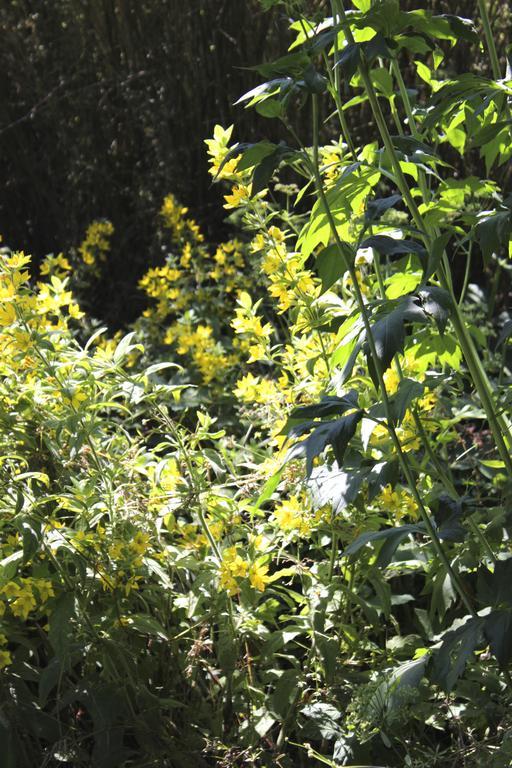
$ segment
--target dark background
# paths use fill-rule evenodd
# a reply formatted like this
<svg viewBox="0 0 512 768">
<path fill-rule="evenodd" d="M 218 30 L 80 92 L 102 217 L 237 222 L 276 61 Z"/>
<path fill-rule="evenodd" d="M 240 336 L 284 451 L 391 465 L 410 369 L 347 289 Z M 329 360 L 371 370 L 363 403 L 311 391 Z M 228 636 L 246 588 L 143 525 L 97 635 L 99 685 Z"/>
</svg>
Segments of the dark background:
<svg viewBox="0 0 512 768">
<path fill-rule="evenodd" d="M 204 142 L 217 122 L 226 126 L 235 122 L 237 140 L 278 139 L 279 125 L 233 105 L 238 96 L 259 82 L 259 76 L 246 67 L 284 55 L 289 41 L 283 5 L 265 13 L 256 0 L 0 0 L 0 175 L 0 230 L 6 244 L 33 253 L 36 261 L 45 253 L 62 251 L 81 242 L 87 225 L 95 218 L 110 218 L 116 229 L 106 277 L 96 291 L 95 312 L 114 325 L 130 320 L 139 310 L 136 287 L 138 277 L 159 257 L 154 245 L 155 217 L 165 193 L 173 192 L 190 210 L 213 242 L 226 234 L 221 190 L 211 185 Z M 475 18 L 476 1 L 405 0 L 403 9 L 421 7 Z M 478 64 L 481 53 L 460 49 L 450 58 L 455 72 Z M 363 108 L 349 113 L 355 135 L 363 139 L 370 128 Z M 491 2 L 491 14 L 498 28 L 507 25 L 506 2 Z M 328 4 L 319 0 L 309 1 L 310 12 L 325 12 Z M 299 130 L 307 135 L 307 123 L 299 116 Z M 403 62 L 406 78 L 410 62 Z"/>
</svg>

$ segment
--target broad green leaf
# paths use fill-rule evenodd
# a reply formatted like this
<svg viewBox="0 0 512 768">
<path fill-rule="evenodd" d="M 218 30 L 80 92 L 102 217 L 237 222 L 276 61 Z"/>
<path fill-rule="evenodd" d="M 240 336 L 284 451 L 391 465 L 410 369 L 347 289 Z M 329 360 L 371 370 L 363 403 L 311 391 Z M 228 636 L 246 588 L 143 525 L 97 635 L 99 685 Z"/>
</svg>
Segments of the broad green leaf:
<svg viewBox="0 0 512 768">
<path fill-rule="evenodd" d="M 447 692 L 451 691 L 463 673 L 468 662 L 473 658 L 475 650 L 482 644 L 485 619 L 475 616 L 467 619 L 465 623 L 458 627 L 445 633 L 441 646 L 435 653 L 432 674 L 432 680 Z"/>
</svg>

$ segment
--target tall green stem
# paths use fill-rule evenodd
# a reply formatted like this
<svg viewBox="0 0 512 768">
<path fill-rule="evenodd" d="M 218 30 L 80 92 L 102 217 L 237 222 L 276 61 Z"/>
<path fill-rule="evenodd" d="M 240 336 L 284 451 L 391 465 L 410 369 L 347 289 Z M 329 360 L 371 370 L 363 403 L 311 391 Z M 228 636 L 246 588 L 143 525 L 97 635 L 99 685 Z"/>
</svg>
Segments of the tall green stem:
<svg viewBox="0 0 512 768">
<path fill-rule="evenodd" d="M 444 550 L 428 512 L 419 493 L 416 482 L 405 453 L 404 453 L 393 423 L 390 404 L 376 347 L 372 332 L 368 310 L 359 286 L 354 265 L 347 258 L 331 211 L 326 197 L 320 172 L 319 156 L 318 97 L 315 93 L 312 97 L 313 121 L 313 171 L 317 193 L 327 218 L 332 236 L 337 246 L 344 269 L 349 273 L 352 281 L 358 306 L 366 333 L 366 338 L 377 376 L 379 389 L 386 414 L 388 428 L 400 465 L 433 545 L 434 549 L 447 571 L 454 587 L 459 594 L 466 608 L 470 613 L 474 613 L 473 609 L 458 575 L 454 570 Z"/>
<path fill-rule="evenodd" d="M 489 18 L 486 0 L 477 0 L 487 47 L 494 79 L 499 80 L 501 76 L 499 60 Z"/>
<path fill-rule="evenodd" d="M 491 386 L 460 312 L 454 296 L 449 264 L 445 253 L 438 274 L 442 286 L 449 294 L 452 300 L 452 322 L 471 376 L 481 400 L 499 453 L 508 470 L 512 475 L 512 459 L 508 447 L 512 445 L 512 436 L 506 420 L 496 412 Z M 411 214 L 415 224 L 422 235 L 428 250 L 432 248 L 432 234 L 427 228 L 405 178 L 374 88 L 369 73 L 366 61 L 361 56 L 359 69 L 379 131 L 394 172 L 397 185 Z M 346 15 L 342 0 L 334 0 L 341 20 L 348 43 L 355 43 Z"/>
</svg>

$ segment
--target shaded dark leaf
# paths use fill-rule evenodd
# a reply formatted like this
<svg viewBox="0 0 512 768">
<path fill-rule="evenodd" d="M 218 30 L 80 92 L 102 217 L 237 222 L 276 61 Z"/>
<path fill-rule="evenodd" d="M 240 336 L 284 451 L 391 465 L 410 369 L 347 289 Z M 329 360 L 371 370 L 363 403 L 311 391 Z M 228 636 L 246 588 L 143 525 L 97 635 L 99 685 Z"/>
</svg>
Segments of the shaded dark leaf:
<svg viewBox="0 0 512 768">
<path fill-rule="evenodd" d="M 435 653 L 431 679 L 447 692 L 451 691 L 459 678 L 463 673 L 467 663 L 473 656 L 475 650 L 482 642 L 485 619 L 480 617 L 470 617 L 465 624 L 445 634 L 441 646 Z"/>
<path fill-rule="evenodd" d="M 396 424 L 400 424 L 403 420 L 407 411 L 414 399 L 420 397 L 424 391 L 424 387 L 422 383 L 409 378 L 405 378 L 400 381 L 396 394 L 393 397 L 391 403 L 393 417 Z"/>
<path fill-rule="evenodd" d="M 400 195 L 396 194 L 387 197 L 369 201 L 366 206 L 365 219 L 368 223 L 376 221 L 388 210 L 398 204 L 402 199 Z"/>
<path fill-rule="evenodd" d="M 356 499 L 367 473 L 365 469 L 351 469 L 343 470 L 335 463 L 330 467 L 326 465 L 314 468 L 308 483 L 315 508 L 320 508 L 326 505 L 330 505 L 334 514 L 338 514 Z"/>
<path fill-rule="evenodd" d="M 511 216 L 510 211 L 503 211 L 495 212 L 485 217 L 480 219 L 476 227 L 476 237 L 480 245 L 485 260 L 489 261 L 493 254 L 498 254 L 507 247 L 511 232 Z"/>
<path fill-rule="evenodd" d="M 381 254 L 391 256 L 414 253 L 423 259 L 426 255 L 426 251 L 424 246 L 416 241 L 405 239 L 396 239 L 388 236 L 380 235 L 376 235 L 365 239 L 361 244 L 361 248 L 373 248 Z"/>
<path fill-rule="evenodd" d="M 489 643 L 491 651 L 496 658 L 501 669 L 506 668 L 512 659 L 512 611 L 509 609 L 493 610 L 485 619 L 484 634 Z"/>
<path fill-rule="evenodd" d="M 355 390 L 350 390 L 344 397 L 328 396 L 323 397 L 319 403 L 300 407 L 293 410 L 291 416 L 292 419 L 308 419 L 321 418 L 333 415 L 340 415 L 349 409 L 357 408 L 358 400 L 358 392 Z"/>
</svg>

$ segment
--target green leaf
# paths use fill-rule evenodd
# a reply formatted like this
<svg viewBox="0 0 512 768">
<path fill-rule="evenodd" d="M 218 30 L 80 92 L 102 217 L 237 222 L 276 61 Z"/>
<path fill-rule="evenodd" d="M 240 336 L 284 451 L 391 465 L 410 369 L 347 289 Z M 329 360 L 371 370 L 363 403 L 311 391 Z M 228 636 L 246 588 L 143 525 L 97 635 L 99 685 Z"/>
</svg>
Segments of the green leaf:
<svg viewBox="0 0 512 768">
<path fill-rule="evenodd" d="M 74 638 L 75 630 L 73 621 L 76 617 L 76 599 L 74 593 L 66 592 L 56 599 L 53 604 L 49 619 L 49 629 L 48 638 L 56 656 L 62 660 L 68 656 L 71 644 Z"/>
<path fill-rule="evenodd" d="M 463 673 L 467 663 L 472 658 L 476 649 L 483 641 L 483 631 L 485 624 L 485 619 L 480 617 L 471 617 L 461 626 L 456 629 L 448 631 L 444 636 L 441 646 L 435 653 L 431 678 L 433 682 L 441 686 L 445 691 L 450 692 L 459 678 Z"/>
<path fill-rule="evenodd" d="M 476 237 L 480 245 L 485 261 L 489 262 L 493 254 L 498 254 L 507 248 L 511 233 L 511 214 L 509 210 L 505 211 L 493 212 L 489 215 L 479 216 L 479 221 L 476 227 Z"/>
<path fill-rule="evenodd" d="M 129 621 L 128 626 L 143 635 L 153 636 L 165 641 L 169 641 L 169 637 L 168 635 L 158 620 L 148 614 L 131 614 L 129 617 Z"/>
<path fill-rule="evenodd" d="M 319 276 L 322 282 L 322 292 L 326 291 L 343 276 L 346 270 L 345 261 L 352 264 L 354 259 L 354 255 L 352 250 L 348 244 L 344 243 L 342 245 L 346 261 L 342 258 L 337 244 L 333 244 L 323 249 L 318 255 L 316 259 L 316 265 Z"/>
<path fill-rule="evenodd" d="M 496 658 L 501 669 L 506 668 L 512 659 L 512 611 L 509 609 L 493 610 L 485 619 L 484 634 L 489 643 L 491 651 Z"/>
<path fill-rule="evenodd" d="M 365 219 L 367 223 L 378 221 L 386 211 L 393 207 L 402 200 L 401 195 L 395 194 L 387 197 L 369 201 L 367 202 L 365 214 Z"/>
<path fill-rule="evenodd" d="M 496 349 L 507 340 L 509 339 L 512 334 L 512 320 L 508 320 L 504 325 L 499 334 L 496 344 Z"/>
<path fill-rule="evenodd" d="M 289 669 L 282 672 L 276 683 L 273 693 L 270 695 L 269 708 L 271 712 L 278 716 L 280 720 L 284 719 L 289 711 L 291 703 L 293 702 L 297 694 L 297 686 L 300 680 L 300 674 L 298 670 L 294 669 Z"/>
<path fill-rule="evenodd" d="M 237 164 L 237 171 L 243 171 L 253 167 L 259 163 L 266 157 L 272 154 L 276 150 L 277 145 L 271 142 L 263 141 L 258 143 L 246 144 L 237 144 L 232 151 L 232 156 L 242 155 Z"/>
<path fill-rule="evenodd" d="M 272 153 L 264 156 L 254 168 L 252 176 L 252 183 L 251 196 L 253 197 L 260 192 L 267 188 L 270 180 L 273 174 L 282 162 L 289 157 L 297 153 L 283 144 L 277 146 Z"/>
<path fill-rule="evenodd" d="M 391 400 L 391 404 L 392 412 L 395 423 L 399 425 L 403 420 L 408 409 L 413 401 L 424 393 L 424 387 L 422 383 L 408 378 L 404 378 L 400 382 L 396 393 Z"/>
<path fill-rule="evenodd" d="M 432 275 L 436 272 L 448 243 L 452 236 L 452 233 L 448 232 L 444 232 L 433 241 L 428 257 L 427 263 L 425 269 L 423 280 L 426 283 Z"/>
<path fill-rule="evenodd" d="M 351 439 L 354 435 L 358 424 L 363 416 L 363 411 L 359 410 L 334 421 L 320 423 L 310 422 L 290 429 L 290 437 L 302 436 L 306 431 L 311 431 L 310 435 L 303 441 L 294 445 L 290 450 L 286 458 L 288 461 L 305 455 L 307 477 L 312 473 L 314 459 L 322 453 L 327 446 L 332 446 L 338 466 L 342 466 L 345 452 Z"/>
<path fill-rule="evenodd" d="M 367 476 L 368 488 L 368 500 L 371 501 L 377 496 L 386 485 L 396 486 L 399 476 L 399 465 L 397 459 L 388 461 L 378 462 L 374 464 Z"/>
<path fill-rule="evenodd" d="M 419 290 L 417 294 L 422 308 L 426 314 L 434 320 L 441 333 L 445 330 L 452 306 L 452 300 L 450 294 L 445 290 L 436 286 L 427 286 Z"/>
<path fill-rule="evenodd" d="M 338 723 L 342 716 L 336 708 L 329 704 L 321 702 L 315 702 L 315 703 L 307 705 L 301 710 L 301 714 L 313 722 L 323 738 L 328 739 L 334 739 L 338 737 L 341 732 L 340 726 Z"/>
<path fill-rule="evenodd" d="M 284 76 L 288 76 L 296 79 L 300 77 L 311 63 L 309 56 L 303 51 L 301 51 L 287 54 L 271 62 L 259 64 L 248 68 L 256 71 L 264 77 L 269 79 Z"/>
<path fill-rule="evenodd" d="M 356 553 L 364 546 L 375 541 L 387 540 L 391 541 L 395 550 L 407 537 L 413 534 L 424 534 L 424 526 L 408 524 L 397 527 L 392 527 L 377 531 L 367 531 L 356 538 L 344 551 L 342 556 L 346 557 Z"/>
<path fill-rule="evenodd" d="M 347 82 L 350 81 L 357 70 L 360 62 L 360 45 L 356 43 L 350 43 L 345 46 L 338 56 L 338 60 L 335 66 L 340 67 Z"/>
<path fill-rule="evenodd" d="M 428 318 L 418 303 L 416 297 L 407 296 L 399 301 L 395 308 L 372 325 L 371 331 L 379 366 L 382 374 L 386 371 L 395 355 L 399 352 L 403 352 L 405 337 L 405 322 L 423 322 Z M 378 377 L 368 341 L 365 341 L 364 345 L 369 373 L 376 388 L 378 388 Z"/>
<path fill-rule="evenodd" d="M 340 415 L 350 409 L 357 408 L 358 404 L 358 392 L 355 390 L 350 390 L 344 397 L 330 396 L 324 396 L 319 403 L 306 406 L 302 406 L 293 410 L 290 417 L 292 420 L 299 419 L 307 419 L 322 418 L 334 415 Z"/>
<path fill-rule="evenodd" d="M 399 708 L 402 700 L 401 693 L 404 688 L 417 688 L 425 674 L 425 670 L 429 657 L 425 655 L 418 659 L 406 661 L 390 672 L 381 673 L 376 680 L 382 680 L 368 701 L 368 714 L 374 722 L 382 721 L 390 713 Z"/>
<path fill-rule="evenodd" d="M 441 493 L 438 497 L 432 500 L 430 504 L 438 530 L 438 535 L 442 540 L 453 541 L 464 541 L 466 537 L 466 531 L 460 523 L 466 511 L 466 505 L 464 499 L 453 499 L 445 493 Z"/>
<path fill-rule="evenodd" d="M 354 502 L 360 490 L 362 484 L 367 474 L 367 469 L 342 469 L 335 463 L 331 466 L 324 465 L 314 468 L 308 481 L 308 487 L 311 493 L 314 506 L 318 509 L 330 504 L 334 514 L 339 514 L 350 504 Z"/>
<path fill-rule="evenodd" d="M 512 557 L 497 561 L 492 572 L 485 568 L 480 569 L 478 576 L 478 596 L 479 600 L 483 605 L 488 606 L 500 607 L 507 606 L 512 607 L 512 597 L 510 586 L 512 583 Z"/>
<path fill-rule="evenodd" d="M 375 235 L 365 239 L 361 244 L 360 248 L 372 248 L 382 255 L 392 256 L 415 253 L 421 259 L 425 259 L 426 251 L 424 245 L 413 240 L 405 239 L 397 239 L 383 235 Z"/>
</svg>

